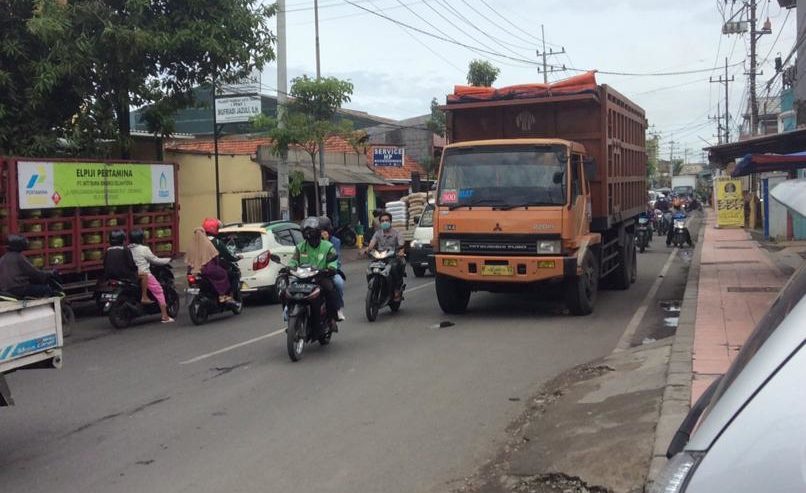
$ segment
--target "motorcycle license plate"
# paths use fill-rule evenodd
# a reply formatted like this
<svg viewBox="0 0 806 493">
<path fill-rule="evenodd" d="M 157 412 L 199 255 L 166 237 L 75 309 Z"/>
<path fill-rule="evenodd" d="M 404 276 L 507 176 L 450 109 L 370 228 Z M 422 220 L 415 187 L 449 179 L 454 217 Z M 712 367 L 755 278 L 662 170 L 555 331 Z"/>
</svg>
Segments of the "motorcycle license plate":
<svg viewBox="0 0 806 493">
<path fill-rule="evenodd" d="M 104 293 L 102 294 L 101 295 L 101 299 L 104 300 L 108 301 L 112 301 L 116 300 L 118 295 L 114 293 Z"/>
<path fill-rule="evenodd" d="M 187 288 L 187 294 L 190 295 L 197 295 L 200 293 L 200 289 L 198 288 Z"/>
<path fill-rule="evenodd" d="M 483 265 L 482 268 L 481 274 L 485 276 L 510 276 L 514 275 L 514 270 L 512 266 L 506 265 Z"/>
</svg>

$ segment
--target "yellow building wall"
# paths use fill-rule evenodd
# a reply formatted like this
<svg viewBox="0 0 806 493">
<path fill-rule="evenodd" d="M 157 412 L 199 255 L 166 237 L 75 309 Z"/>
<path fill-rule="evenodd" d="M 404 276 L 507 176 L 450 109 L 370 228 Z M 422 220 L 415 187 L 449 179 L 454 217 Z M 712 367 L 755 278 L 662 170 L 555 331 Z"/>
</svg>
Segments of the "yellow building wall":
<svg viewBox="0 0 806 493">
<path fill-rule="evenodd" d="M 179 251 L 186 252 L 192 238 L 193 230 L 201 225 L 205 217 L 216 217 L 215 176 L 214 158 L 206 154 L 184 153 L 166 151 L 165 160 L 176 162 L 179 166 L 178 176 L 179 198 Z M 263 191 L 262 174 L 258 164 L 251 161 L 249 155 L 219 155 L 219 181 L 221 196 L 221 219 L 224 223 L 241 221 L 241 199 Z"/>
</svg>

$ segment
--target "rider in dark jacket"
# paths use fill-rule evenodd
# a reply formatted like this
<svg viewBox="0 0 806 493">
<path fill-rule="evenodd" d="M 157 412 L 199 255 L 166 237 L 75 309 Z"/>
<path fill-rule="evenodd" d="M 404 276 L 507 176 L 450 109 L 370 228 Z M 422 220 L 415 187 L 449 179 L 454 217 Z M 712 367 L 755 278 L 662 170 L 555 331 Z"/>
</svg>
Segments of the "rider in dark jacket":
<svg viewBox="0 0 806 493">
<path fill-rule="evenodd" d="M 25 237 L 18 235 L 9 235 L 7 242 L 7 252 L 0 259 L 0 291 L 7 292 L 18 298 L 43 298 L 53 296 L 54 292 L 48 283 L 50 273 L 38 269 L 21 253 L 28 249 L 28 241 Z"/>
<path fill-rule="evenodd" d="M 106 279 L 125 280 L 133 282 L 138 282 L 138 270 L 132 255 L 131 250 L 124 246 L 126 234 L 123 230 L 115 230 L 109 233 L 109 240 L 110 246 L 106 251 L 104 258 L 104 274 Z"/>
</svg>

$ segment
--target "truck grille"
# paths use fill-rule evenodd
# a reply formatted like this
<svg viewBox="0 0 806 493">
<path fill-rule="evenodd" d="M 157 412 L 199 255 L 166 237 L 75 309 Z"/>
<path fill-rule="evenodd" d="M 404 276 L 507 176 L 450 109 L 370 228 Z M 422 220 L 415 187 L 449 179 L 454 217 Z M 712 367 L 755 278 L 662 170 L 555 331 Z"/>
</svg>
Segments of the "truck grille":
<svg viewBox="0 0 806 493">
<path fill-rule="evenodd" d="M 554 239 L 560 239 L 560 235 L 468 235 L 464 234 L 456 235 L 451 235 L 441 234 L 441 238 L 459 239 L 460 243 L 461 253 L 488 255 L 537 255 L 537 244 L 539 240 Z"/>
</svg>

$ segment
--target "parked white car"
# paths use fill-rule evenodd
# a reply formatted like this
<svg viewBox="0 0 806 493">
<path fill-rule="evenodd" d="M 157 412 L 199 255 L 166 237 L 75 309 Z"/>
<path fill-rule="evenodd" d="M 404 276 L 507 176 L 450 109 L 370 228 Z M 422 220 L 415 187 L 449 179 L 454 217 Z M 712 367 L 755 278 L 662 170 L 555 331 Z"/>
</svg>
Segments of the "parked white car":
<svg viewBox="0 0 806 493">
<path fill-rule="evenodd" d="M 433 226 L 434 202 L 433 199 L 425 208 L 418 220 L 408 252 L 407 261 L 411 266 L 416 277 L 423 277 L 428 269 L 432 272 L 435 272 L 432 264 L 433 258 L 433 249 L 431 243 L 433 236 Z"/>
<path fill-rule="evenodd" d="M 268 223 L 229 224 L 220 229 L 218 237 L 223 240 L 231 252 L 242 257 L 238 264 L 241 271 L 242 291 L 245 295 L 253 295 L 257 294 L 266 296 L 273 301 L 278 300 L 275 285 L 279 270 L 288 263 L 293 255 L 296 245 L 303 241 L 302 232 L 297 224 L 284 221 L 275 221 Z M 280 262 L 271 259 L 272 255 L 279 257 Z"/>
</svg>

